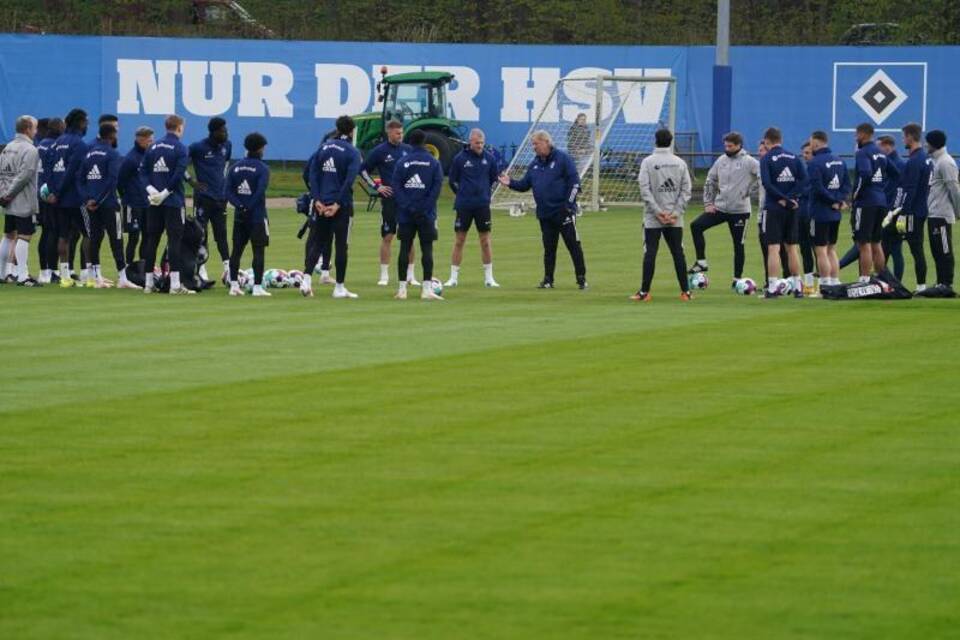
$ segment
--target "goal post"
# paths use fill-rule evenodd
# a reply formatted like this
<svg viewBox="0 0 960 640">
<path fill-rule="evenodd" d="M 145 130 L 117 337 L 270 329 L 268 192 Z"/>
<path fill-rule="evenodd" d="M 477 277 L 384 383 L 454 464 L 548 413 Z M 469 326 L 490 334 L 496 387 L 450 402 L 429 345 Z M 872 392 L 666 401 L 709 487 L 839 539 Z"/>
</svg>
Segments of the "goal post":
<svg viewBox="0 0 960 640">
<path fill-rule="evenodd" d="M 506 171 L 512 179 L 522 177 L 534 156 L 531 138 L 533 132 L 543 130 L 550 134 L 556 148 L 566 151 L 575 162 L 581 181 L 581 207 L 596 211 L 611 205 L 639 205 L 641 199 L 637 176 L 641 159 L 653 151 L 655 130 L 666 127 L 674 131 L 676 118 L 676 79 L 672 76 L 632 76 L 598 75 L 594 77 L 565 78 L 558 81 L 511 160 Z M 499 184 L 493 195 L 492 206 L 518 214 L 534 205 L 532 194 L 514 192 Z"/>
</svg>

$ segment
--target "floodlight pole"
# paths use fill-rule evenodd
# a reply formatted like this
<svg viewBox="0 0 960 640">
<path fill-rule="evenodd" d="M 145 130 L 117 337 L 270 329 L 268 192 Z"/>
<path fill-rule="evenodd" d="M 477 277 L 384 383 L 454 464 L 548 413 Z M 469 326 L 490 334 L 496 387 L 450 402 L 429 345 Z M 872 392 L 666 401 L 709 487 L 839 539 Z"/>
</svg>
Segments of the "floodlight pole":
<svg viewBox="0 0 960 640">
<path fill-rule="evenodd" d="M 732 118 L 732 70 L 729 59 L 730 35 L 730 0 L 718 0 L 716 44 L 716 56 L 713 71 L 713 113 L 711 139 L 714 152 L 722 150 L 723 145 L 722 138 L 724 134 L 730 130 Z"/>
</svg>

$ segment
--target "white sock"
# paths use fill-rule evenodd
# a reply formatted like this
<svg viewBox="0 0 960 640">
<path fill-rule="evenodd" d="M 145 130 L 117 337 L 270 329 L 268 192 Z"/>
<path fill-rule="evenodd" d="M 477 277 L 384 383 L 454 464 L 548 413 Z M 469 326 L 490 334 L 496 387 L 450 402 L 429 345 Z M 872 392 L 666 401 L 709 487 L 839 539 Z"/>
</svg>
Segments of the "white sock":
<svg viewBox="0 0 960 640">
<path fill-rule="evenodd" d="M 205 265 L 201 265 L 198 271 L 198 274 L 202 280 L 208 280 L 208 274 Z"/>
<path fill-rule="evenodd" d="M 92 276 L 96 279 L 100 280 L 102 277 L 101 266 L 98 264 L 92 266 L 92 272 L 93 272 Z"/>
<path fill-rule="evenodd" d="M 301 290 L 308 291 L 312 289 L 312 278 L 311 274 L 305 273 L 302 279 L 301 284 Z"/>
<path fill-rule="evenodd" d="M 125 284 L 129 281 L 127 281 L 126 271 L 126 267 L 125 267 L 118 272 L 118 283 Z"/>
<path fill-rule="evenodd" d="M 457 265 L 451 265 L 451 274 L 450 279 L 456 281 L 458 278 L 460 267 Z M 484 268 L 486 269 L 486 264 Z"/>
<path fill-rule="evenodd" d="M 60 263 L 60 271 L 59 276 L 60 274 L 61 279 L 65 279 L 70 278 L 70 271 L 68 263 Z"/>
<path fill-rule="evenodd" d="M 229 274 L 229 260 L 225 260 L 224 262 L 223 260 L 223 272 Z"/>
<path fill-rule="evenodd" d="M 329 270 L 321 270 L 321 278 L 329 278 L 330 274 Z"/>
<path fill-rule="evenodd" d="M 17 271 L 16 263 L 8 261 L 4 264 L 6 265 L 5 271 L 5 275 L 16 275 Z"/>
<path fill-rule="evenodd" d="M 21 282 L 26 280 L 28 276 L 29 244 L 26 240 L 18 239 L 15 248 L 15 253 L 17 264 L 17 279 Z"/>
<path fill-rule="evenodd" d="M 52 270 L 48 269 L 42 269 L 41 272 L 42 277 L 46 279 L 46 280 L 50 280 L 52 276 Z"/>
<path fill-rule="evenodd" d="M 338 292 L 342 292 L 345 288 L 343 283 L 337 282 L 335 285 L 335 291 Z"/>
<path fill-rule="evenodd" d="M 381 263 L 380 266 L 380 280 L 389 280 L 389 264 L 385 264 Z"/>
<path fill-rule="evenodd" d="M 414 264 L 410 263 L 412 264 L 408 264 L 407 275 L 407 280 L 410 281 L 415 280 L 415 269 Z"/>
<path fill-rule="evenodd" d="M 808 273 L 803 276 L 804 281 L 803 284 L 808 287 L 814 286 L 814 273 Z"/>
<path fill-rule="evenodd" d="M 171 290 L 175 289 L 179 289 L 181 285 L 180 280 L 180 276 L 179 271 L 170 271 L 170 286 Z"/>
<path fill-rule="evenodd" d="M 319 269 L 322 269 L 323 258 L 322 254 L 314 267 L 313 271 L 315 271 Z"/>
<path fill-rule="evenodd" d="M 154 273 L 151 271 L 145 274 L 145 284 L 146 288 L 154 288 L 155 278 Z"/>
<path fill-rule="evenodd" d="M 780 278 L 770 278 L 768 285 L 768 291 L 771 293 L 776 293 L 779 288 Z"/>
<path fill-rule="evenodd" d="M 703 260 L 698 259 L 696 262 L 702 267 L 708 267 L 708 263 L 706 259 L 701 259 Z"/>
<path fill-rule="evenodd" d="M 263 292 L 263 286 L 261 285 L 254 285 L 253 290 L 254 293 L 258 293 Z"/>
<path fill-rule="evenodd" d="M 408 291 L 407 290 L 407 282 L 405 281 L 400 281 L 398 287 L 399 287 L 399 291 L 404 292 Z"/>
<path fill-rule="evenodd" d="M 9 273 L 14 273 L 9 268 L 9 264 L 7 258 L 12 247 L 11 246 L 12 243 L 10 239 L 4 235 L 0 240 L 0 278 L 4 278 Z"/>
<path fill-rule="evenodd" d="M 483 265 L 485 281 L 493 281 L 493 267 L 492 263 L 488 263 Z"/>
<path fill-rule="evenodd" d="M 794 290 L 802 290 L 803 280 L 800 276 L 792 276 L 792 282 Z"/>
<path fill-rule="evenodd" d="M 916 291 L 922 291 L 926 290 L 927 287 L 926 284 L 918 284 L 916 288 Z"/>
</svg>

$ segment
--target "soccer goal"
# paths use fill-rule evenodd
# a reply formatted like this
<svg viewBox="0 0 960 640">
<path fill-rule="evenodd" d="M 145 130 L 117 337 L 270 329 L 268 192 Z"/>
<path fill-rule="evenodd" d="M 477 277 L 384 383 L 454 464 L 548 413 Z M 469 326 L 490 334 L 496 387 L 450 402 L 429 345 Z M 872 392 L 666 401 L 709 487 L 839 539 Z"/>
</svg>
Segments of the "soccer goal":
<svg viewBox="0 0 960 640">
<path fill-rule="evenodd" d="M 535 156 L 530 139 L 533 131 L 544 130 L 550 134 L 556 147 L 569 153 L 575 162 L 581 178 L 581 206 L 590 210 L 599 210 L 610 205 L 636 205 L 642 203 L 637 178 L 641 159 L 653 151 L 655 130 L 665 127 L 674 129 L 676 114 L 676 78 L 669 76 L 631 76 L 599 75 L 595 77 L 574 77 L 559 80 L 509 164 L 507 174 L 512 178 L 521 178 Z M 499 184 L 493 196 L 492 207 L 510 210 L 511 215 L 520 215 L 533 207 L 532 193 L 517 193 Z"/>
</svg>

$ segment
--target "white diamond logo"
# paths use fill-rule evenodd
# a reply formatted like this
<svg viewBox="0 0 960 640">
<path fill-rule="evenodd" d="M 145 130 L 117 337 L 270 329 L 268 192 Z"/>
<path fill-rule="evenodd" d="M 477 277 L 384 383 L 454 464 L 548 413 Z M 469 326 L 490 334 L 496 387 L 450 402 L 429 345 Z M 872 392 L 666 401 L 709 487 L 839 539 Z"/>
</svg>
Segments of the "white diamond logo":
<svg viewBox="0 0 960 640">
<path fill-rule="evenodd" d="M 852 100 L 873 120 L 876 125 L 880 125 L 890 116 L 907 100 L 908 96 L 882 69 L 879 69 L 855 90 L 851 96 Z"/>
</svg>

